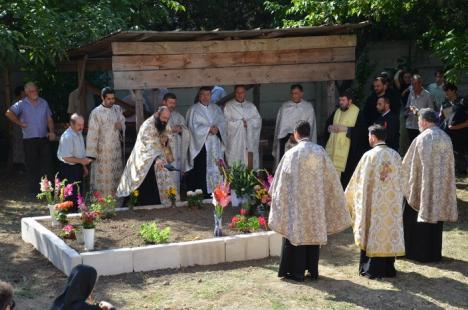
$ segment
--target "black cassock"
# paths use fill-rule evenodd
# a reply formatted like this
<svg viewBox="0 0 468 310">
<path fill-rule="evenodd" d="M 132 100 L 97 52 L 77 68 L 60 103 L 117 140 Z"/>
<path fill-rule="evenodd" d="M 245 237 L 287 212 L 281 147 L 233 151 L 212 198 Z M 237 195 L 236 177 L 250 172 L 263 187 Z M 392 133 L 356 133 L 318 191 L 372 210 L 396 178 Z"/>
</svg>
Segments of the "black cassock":
<svg viewBox="0 0 468 310">
<path fill-rule="evenodd" d="M 290 243 L 288 239 L 283 237 L 282 249 L 278 276 L 292 279 L 298 281 L 304 281 L 305 272 L 308 271 L 312 279 L 318 279 L 318 269 L 319 253 L 320 245 L 309 245 L 295 246 Z"/>
<path fill-rule="evenodd" d="M 399 148 L 400 129 L 400 125 L 399 116 L 390 110 L 388 113 L 383 116 L 379 116 L 375 122 L 375 123 L 380 125 L 386 128 L 386 134 L 387 138 L 385 139 L 386 145 L 398 152 Z"/>
<path fill-rule="evenodd" d="M 154 161 L 149 170 L 143 182 L 138 188 L 139 194 L 138 201 L 137 205 L 156 205 L 161 203 L 157 183 L 154 167 L 155 161 Z"/>
<path fill-rule="evenodd" d="M 362 112 L 360 111 L 358 115 L 356 120 L 355 127 L 348 129 L 347 136 L 351 141 L 345 171 L 341 173 L 340 181 L 344 189 L 346 188 L 353 173 L 362 156 L 366 151 L 370 149 L 368 138 L 368 128 Z M 325 147 L 330 135 L 328 131 L 328 127 L 333 124 L 333 119 L 335 114 L 337 110 L 335 110 L 328 119 L 325 130 L 325 140 L 324 149 Z"/>
<path fill-rule="evenodd" d="M 418 212 L 411 208 L 405 200 L 405 206 L 403 214 L 403 221 L 406 258 L 420 262 L 439 262 L 442 258 L 442 244 L 443 222 L 431 223 L 417 222 Z"/>
<path fill-rule="evenodd" d="M 207 192 L 207 185 L 206 172 L 207 162 L 206 164 L 207 154 L 205 146 L 204 144 L 202 148 L 194 159 L 193 169 L 188 172 L 186 180 L 187 180 L 187 188 L 192 191 L 194 191 L 197 189 L 201 189 L 204 194 L 204 198 L 208 198 L 211 196 Z"/>
<path fill-rule="evenodd" d="M 372 279 L 374 278 L 395 277 L 396 275 L 396 270 L 394 266 L 395 261 L 395 257 L 370 257 L 366 256 L 366 251 L 361 250 L 360 256 L 359 271 L 360 275 L 367 276 Z"/>
</svg>

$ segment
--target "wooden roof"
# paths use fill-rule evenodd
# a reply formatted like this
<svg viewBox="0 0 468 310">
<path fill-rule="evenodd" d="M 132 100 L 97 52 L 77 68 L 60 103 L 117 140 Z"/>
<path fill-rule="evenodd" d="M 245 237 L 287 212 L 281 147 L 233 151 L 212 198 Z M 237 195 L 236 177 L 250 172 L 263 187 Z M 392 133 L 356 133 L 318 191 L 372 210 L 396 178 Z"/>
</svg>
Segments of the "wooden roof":
<svg viewBox="0 0 468 310">
<path fill-rule="evenodd" d="M 319 36 L 345 34 L 349 34 L 368 25 L 367 21 L 359 24 L 350 24 L 326 26 L 304 27 L 273 29 L 236 30 L 228 31 L 176 31 L 120 31 L 112 33 L 96 41 L 68 51 L 68 55 L 70 60 L 84 57 L 84 55 L 88 55 L 88 59 L 95 58 L 104 58 L 112 56 L 112 42 L 162 42 L 185 41 L 233 40 L 289 37 L 312 36 Z"/>
</svg>

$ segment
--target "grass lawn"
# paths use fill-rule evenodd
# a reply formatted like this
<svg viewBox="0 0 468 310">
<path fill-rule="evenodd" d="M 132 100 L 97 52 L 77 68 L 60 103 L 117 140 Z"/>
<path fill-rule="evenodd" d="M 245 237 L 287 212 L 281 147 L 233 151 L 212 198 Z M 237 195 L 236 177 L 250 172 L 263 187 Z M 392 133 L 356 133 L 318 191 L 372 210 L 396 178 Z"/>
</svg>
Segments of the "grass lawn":
<svg viewBox="0 0 468 310">
<path fill-rule="evenodd" d="M 366 308 L 393 309 L 397 308 L 414 309 L 419 308 L 468 309 L 468 179 L 457 179 L 459 216 L 458 223 L 444 225 L 443 262 L 435 264 L 418 264 L 403 259 L 397 260 L 396 266 L 398 273 L 396 278 L 389 280 L 370 280 L 357 274 L 359 254 L 350 230 L 332 237 L 328 245 L 322 248 L 319 268 L 320 280 L 298 284 L 277 279 L 278 259 L 268 259 L 238 263 L 155 272 L 133 273 L 116 276 L 100 277 L 93 295 L 95 300 L 109 300 L 119 309 L 311 309 L 333 309 Z M 67 278 L 29 245 L 23 242 L 20 235 L 20 218 L 48 213 L 36 201 L 21 194 L 24 190 L 24 176 L 2 177 L 0 183 L 0 278 L 14 284 L 18 309 L 48 309 L 56 295 L 61 293 Z"/>
</svg>

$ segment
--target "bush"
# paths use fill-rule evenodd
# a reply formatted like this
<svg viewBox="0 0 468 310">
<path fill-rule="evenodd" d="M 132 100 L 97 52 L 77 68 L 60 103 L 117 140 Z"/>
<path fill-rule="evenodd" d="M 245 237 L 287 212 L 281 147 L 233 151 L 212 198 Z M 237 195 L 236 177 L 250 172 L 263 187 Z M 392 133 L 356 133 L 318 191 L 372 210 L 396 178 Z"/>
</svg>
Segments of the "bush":
<svg viewBox="0 0 468 310">
<path fill-rule="evenodd" d="M 154 222 L 150 223 L 142 224 L 140 228 L 140 235 L 146 243 L 159 244 L 164 243 L 168 243 L 170 237 L 171 231 L 170 227 L 167 227 L 163 229 L 159 229 L 156 223 Z"/>
</svg>

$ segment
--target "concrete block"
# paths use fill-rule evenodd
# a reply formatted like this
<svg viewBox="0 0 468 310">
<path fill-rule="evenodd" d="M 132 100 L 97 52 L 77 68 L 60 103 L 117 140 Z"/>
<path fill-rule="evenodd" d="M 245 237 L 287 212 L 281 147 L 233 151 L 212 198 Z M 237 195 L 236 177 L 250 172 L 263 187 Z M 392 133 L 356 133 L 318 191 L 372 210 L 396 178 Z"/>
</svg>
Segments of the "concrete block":
<svg viewBox="0 0 468 310">
<path fill-rule="evenodd" d="M 282 235 L 272 231 L 271 231 L 267 233 L 269 236 L 269 246 L 270 256 L 279 256 L 281 255 L 282 239 L 283 238 Z"/>
<path fill-rule="evenodd" d="M 224 238 L 215 238 L 211 239 L 202 240 L 194 241 L 177 243 L 180 245 L 180 259 L 182 267 L 197 265 L 211 265 L 225 262 L 226 258 L 225 243 Z"/>
<path fill-rule="evenodd" d="M 132 249 L 133 255 L 133 269 L 135 272 L 157 270 L 161 269 L 176 268 L 180 268 L 181 264 L 180 257 L 180 245 L 177 243 L 173 243 L 171 244 L 165 244 L 134 248 Z"/>
<path fill-rule="evenodd" d="M 226 252 L 226 261 L 229 262 L 243 261 L 247 260 L 247 248 L 248 238 L 243 238 L 240 235 L 236 236 L 228 237 L 224 238 L 225 242 Z"/>
<path fill-rule="evenodd" d="M 115 275 L 117 274 L 133 272 L 133 252 L 131 248 L 123 248 L 119 249 L 116 249 L 81 253 L 82 263 L 94 267 L 97 271 L 99 275 Z"/>
<path fill-rule="evenodd" d="M 31 243 L 32 244 L 34 232 L 34 228 L 33 228 L 31 223 L 32 219 L 28 218 L 22 218 L 21 221 L 21 236 L 23 241 L 27 243 Z"/>
<path fill-rule="evenodd" d="M 246 238 L 247 240 L 246 256 L 246 260 L 259 259 L 264 258 L 269 256 L 269 236 L 264 232 L 259 232 L 239 236 L 242 238 Z"/>
</svg>

